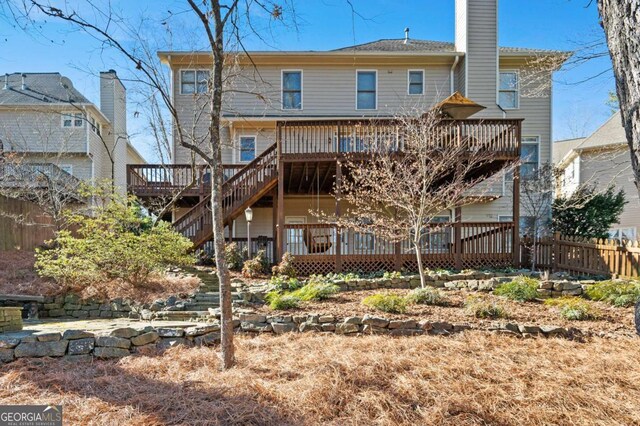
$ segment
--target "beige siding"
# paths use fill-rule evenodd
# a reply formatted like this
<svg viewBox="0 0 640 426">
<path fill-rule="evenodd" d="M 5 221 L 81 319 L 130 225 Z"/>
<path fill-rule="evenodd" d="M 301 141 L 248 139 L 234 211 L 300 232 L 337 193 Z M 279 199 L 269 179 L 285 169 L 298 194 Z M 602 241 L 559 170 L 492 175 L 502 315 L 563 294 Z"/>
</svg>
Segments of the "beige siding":
<svg viewBox="0 0 640 426">
<path fill-rule="evenodd" d="M 24 107 L 17 109 L 0 108 L 0 139 L 3 143 L 4 149 L 8 151 L 31 152 L 52 152 L 87 153 L 86 128 L 86 123 L 77 128 L 62 128 L 62 113 L 68 110 L 49 108 L 48 109 Z"/>
<path fill-rule="evenodd" d="M 68 165 L 72 166 L 72 175 L 78 178 L 86 181 L 90 181 L 92 177 L 92 160 L 85 155 L 62 154 L 58 155 L 52 155 L 33 153 L 32 154 L 28 154 L 24 157 L 24 161 L 30 163 L 50 163 L 60 167 Z"/>
<path fill-rule="evenodd" d="M 633 175 L 629 163 L 629 154 L 627 148 L 623 146 L 616 151 L 584 152 L 580 155 L 580 180 L 581 184 L 592 184 L 601 190 L 606 190 L 610 185 L 614 185 L 617 190 L 623 189 L 628 203 L 625 207 L 620 219 L 620 224 L 612 226 L 612 229 L 624 228 L 636 228 L 636 236 L 640 230 L 640 203 L 637 189 L 633 181 Z"/>
</svg>

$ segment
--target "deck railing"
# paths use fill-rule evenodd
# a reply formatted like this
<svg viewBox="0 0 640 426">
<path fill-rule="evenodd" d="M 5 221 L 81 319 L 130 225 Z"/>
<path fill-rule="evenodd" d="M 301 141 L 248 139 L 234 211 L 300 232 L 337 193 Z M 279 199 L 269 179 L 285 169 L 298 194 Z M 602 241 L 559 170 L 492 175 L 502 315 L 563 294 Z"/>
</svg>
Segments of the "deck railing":
<svg viewBox="0 0 640 426">
<path fill-rule="evenodd" d="M 198 165 L 194 167 L 186 164 L 144 164 L 140 165 L 127 165 L 127 182 L 129 191 L 138 196 L 159 196 L 184 191 L 185 195 L 206 194 L 210 191 L 211 174 L 208 166 Z M 225 180 L 229 179 L 245 166 L 245 164 L 223 164 Z"/>
<path fill-rule="evenodd" d="M 361 120 L 343 121 L 282 121 L 277 123 L 277 138 L 281 146 L 282 154 L 291 157 L 303 157 L 311 154 L 316 157 L 358 152 L 364 153 L 374 151 L 383 145 L 387 149 L 402 150 L 405 136 L 402 124 L 395 120 L 387 119 Z M 491 151 L 498 158 L 516 158 L 520 151 L 520 119 L 469 119 L 465 120 L 442 120 L 432 134 L 432 143 L 438 146 L 456 145 L 466 147 L 471 151 L 486 150 Z"/>
<path fill-rule="evenodd" d="M 291 253 L 296 259 L 296 266 L 304 273 L 319 273 L 322 269 L 370 271 L 384 269 L 392 270 L 415 269 L 416 256 L 414 246 L 409 241 L 391 242 L 373 234 L 346 229 L 342 229 L 330 224 L 286 224 L 284 228 L 284 251 Z M 505 266 L 512 265 L 514 260 L 513 243 L 514 224 L 510 222 L 458 222 L 454 223 L 432 224 L 424 233 L 419 245 L 423 260 L 429 267 L 456 268 L 460 269 L 481 266 Z"/>
</svg>

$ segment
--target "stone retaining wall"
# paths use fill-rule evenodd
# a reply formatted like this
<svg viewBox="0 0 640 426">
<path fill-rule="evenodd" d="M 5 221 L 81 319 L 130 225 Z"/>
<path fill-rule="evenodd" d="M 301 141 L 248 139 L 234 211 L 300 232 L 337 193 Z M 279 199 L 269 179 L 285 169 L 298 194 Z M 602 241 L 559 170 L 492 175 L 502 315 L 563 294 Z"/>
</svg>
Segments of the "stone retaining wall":
<svg viewBox="0 0 640 426">
<path fill-rule="evenodd" d="M 22 330 L 23 326 L 22 317 L 22 309 L 19 307 L 0 307 L 0 333 L 4 333 L 9 332 L 18 331 Z"/>
<path fill-rule="evenodd" d="M 32 317 L 36 317 L 33 313 L 37 312 L 38 318 L 58 318 L 62 317 L 79 318 L 123 318 L 132 316 L 137 317 L 136 313 L 140 310 L 134 302 L 124 299 L 115 299 L 108 302 L 104 302 L 89 300 L 81 300 L 77 295 L 70 295 L 53 297 L 49 296 L 42 298 L 42 302 L 4 298 L 0 302 L 0 306 L 20 307 L 23 318 Z M 134 311 L 134 315 L 130 314 Z"/>
<path fill-rule="evenodd" d="M 0 362 L 10 362 L 18 358 L 63 357 L 70 361 L 88 359 L 93 357 L 105 359 L 123 357 L 145 348 L 164 349 L 177 345 L 195 346 L 216 344 L 220 342 L 220 327 L 218 321 L 181 328 L 175 327 L 163 327 L 119 328 L 101 336 L 84 330 L 67 330 L 63 332 L 40 332 L 22 337 L 13 337 L 12 334 L 0 336 Z M 467 330 L 474 329 L 522 337 L 553 337 L 575 338 L 584 335 L 579 329 L 554 326 L 543 326 L 505 322 L 496 322 L 482 328 L 466 324 L 421 320 L 394 320 L 372 315 L 337 318 L 332 315 L 315 314 L 311 315 L 288 315 L 268 316 L 252 313 L 241 314 L 234 321 L 235 331 L 239 333 L 267 333 L 280 334 L 292 332 L 310 332 L 333 333 L 344 335 L 383 334 L 393 336 L 449 335 Z"/>
</svg>

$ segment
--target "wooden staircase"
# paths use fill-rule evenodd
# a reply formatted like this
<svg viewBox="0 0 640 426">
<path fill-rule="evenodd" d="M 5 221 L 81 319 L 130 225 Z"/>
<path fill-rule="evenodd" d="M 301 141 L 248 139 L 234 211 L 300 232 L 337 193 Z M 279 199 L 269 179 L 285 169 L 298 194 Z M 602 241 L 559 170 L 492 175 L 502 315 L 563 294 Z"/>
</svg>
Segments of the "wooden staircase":
<svg viewBox="0 0 640 426">
<path fill-rule="evenodd" d="M 247 208 L 264 196 L 276 186 L 278 177 L 277 145 L 273 144 L 251 162 L 241 169 L 229 179 L 224 182 L 222 190 L 222 205 L 225 225 L 228 225 Z M 183 216 L 173 223 L 174 228 L 193 242 L 195 249 L 201 248 L 205 243 L 213 238 L 212 214 L 211 209 L 211 195 L 209 194 Z"/>
</svg>

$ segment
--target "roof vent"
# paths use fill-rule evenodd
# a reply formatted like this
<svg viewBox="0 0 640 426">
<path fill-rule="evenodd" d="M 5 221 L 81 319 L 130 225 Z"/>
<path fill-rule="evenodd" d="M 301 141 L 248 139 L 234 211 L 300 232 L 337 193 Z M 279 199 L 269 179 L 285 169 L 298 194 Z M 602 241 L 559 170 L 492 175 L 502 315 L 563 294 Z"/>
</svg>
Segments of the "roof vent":
<svg viewBox="0 0 640 426">
<path fill-rule="evenodd" d="M 9 74 L 7 72 L 4 77 L 4 83 L 3 90 L 5 90 L 9 89 L 9 81 L 8 83 L 9 78 Z"/>
<path fill-rule="evenodd" d="M 405 43 L 406 45 L 409 40 L 409 31 L 410 31 L 409 27 L 407 27 L 404 30 L 405 34 L 404 45 Z"/>
<path fill-rule="evenodd" d="M 22 73 L 21 76 L 21 81 L 22 81 L 21 85 L 21 89 L 24 90 L 26 89 L 25 78 L 26 80 L 26 74 Z"/>
</svg>

